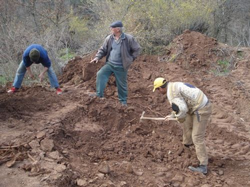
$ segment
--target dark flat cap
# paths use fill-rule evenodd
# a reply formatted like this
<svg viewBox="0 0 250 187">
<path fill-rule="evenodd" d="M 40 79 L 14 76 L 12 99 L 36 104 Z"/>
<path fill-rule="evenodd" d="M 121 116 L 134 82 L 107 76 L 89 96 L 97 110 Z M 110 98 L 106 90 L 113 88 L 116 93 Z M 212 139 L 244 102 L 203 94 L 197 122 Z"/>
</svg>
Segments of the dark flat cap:
<svg viewBox="0 0 250 187">
<path fill-rule="evenodd" d="M 119 27 L 123 27 L 123 25 L 121 21 L 116 21 L 114 22 L 109 26 L 113 28 Z"/>
</svg>

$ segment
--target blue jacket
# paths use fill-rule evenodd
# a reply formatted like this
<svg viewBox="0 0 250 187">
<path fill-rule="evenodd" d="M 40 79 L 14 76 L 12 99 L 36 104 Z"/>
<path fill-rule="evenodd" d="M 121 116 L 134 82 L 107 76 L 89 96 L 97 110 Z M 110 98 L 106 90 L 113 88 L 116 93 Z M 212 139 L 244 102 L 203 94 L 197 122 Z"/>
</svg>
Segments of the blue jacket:
<svg viewBox="0 0 250 187">
<path fill-rule="evenodd" d="M 40 53 L 40 58 L 38 62 L 37 63 L 37 64 L 40 63 L 45 67 L 49 67 L 48 68 L 51 66 L 51 62 L 48 56 L 47 52 L 41 45 L 37 44 L 33 44 L 29 46 L 28 46 L 24 52 L 23 55 L 23 60 L 25 67 L 28 67 L 32 65 L 34 63 L 32 62 L 31 61 L 29 55 L 30 51 L 34 48 L 36 48 Z"/>
</svg>

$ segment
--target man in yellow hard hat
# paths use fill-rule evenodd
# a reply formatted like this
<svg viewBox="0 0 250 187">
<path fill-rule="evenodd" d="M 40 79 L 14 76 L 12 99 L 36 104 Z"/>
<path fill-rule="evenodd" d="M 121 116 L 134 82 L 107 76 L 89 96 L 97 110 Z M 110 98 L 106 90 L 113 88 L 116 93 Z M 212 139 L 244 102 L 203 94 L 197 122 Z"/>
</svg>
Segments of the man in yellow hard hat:
<svg viewBox="0 0 250 187">
<path fill-rule="evenodd" d="M 206 127 L 210 117 L 212 111 L 211 104 L 208 99 L 206 95 L 198 88 L 190 84 L 181 82 L 169 82 L 164 78 L 160 77 L 155 79 L 153 91 L 158 90 L 161 94 L 166 95 L 168 100 L 172 107 L 173 111 L 170 115 L 166 116 L 166 121 L 169 118 L 176 118 L 179 122 L 183 123 L 183 144 L 187 147 L 194 144 L 196 152 L 197 157 L 200 163 L 198 167 L 189 166 L 188 168 L 193 171 L 199 172 L 205 174 L 207 173 L 208 158 L 205 143 L 205 135 Z"/>
</svg>

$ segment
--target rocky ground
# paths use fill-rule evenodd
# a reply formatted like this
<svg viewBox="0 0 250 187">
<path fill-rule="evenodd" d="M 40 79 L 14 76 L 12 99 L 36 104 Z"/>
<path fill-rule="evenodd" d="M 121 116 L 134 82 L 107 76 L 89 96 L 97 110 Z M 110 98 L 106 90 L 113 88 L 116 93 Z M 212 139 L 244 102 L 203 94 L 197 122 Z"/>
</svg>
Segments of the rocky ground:
<svg viewBox="0 0 250 187">
<path fill-rule="evenodd" d="M 59 96 L 49 89 L 49 84 L 37 85 L 30 87 L 24 87 L 14 94 L 5 93 L 10 85 L 0 88 L 0 187 L 7 187 L 25 186 L 29 187 L 47 187 L 51 186 L 66 187 L 80 186 L 93 187 L 165 187 L 169 186 L 178 187 L 242 187 L 250 186 L 250 108 L 250 77 L 249 73 L 250 65 L 249 59 L 250 49 L 246 48 L 235 48 L 219 43 L 214 39 L 195 32 L 186 31 L 181 35 L 176 37 L 160 56 L 140 56 L 134 63 L 128 73 L 129 96 L 127 108 L 122 107 L 118 102 L 115 78 L 111 77 L 105 91 L 105 99 L 90 97 L 88 93 L 95 92 L 96 73 L 104 63 L 104 59 L 96 65 L 88 63 L 94 54 L 81 57 L 76 57 L 68 63 L 59 79 L 64 93 Z M 144 120 L 140 121 L 141 114 L 145 110 L 145 116 L 156 117 L 163 117 L 170 113 L 170 107 L 165 98 L 158 93 L 152 93 L 154 78 L 161 76 L 171 81 L 180 81 L 194 84 L 206 93 L 213 105 L 213 112 L 207 129 L 206 140 L 209 156 L 209 170 L 207 175 L 191 172 L 186 168 L 190 165 L 198 165 L 194 147 L 186 148 L 182 146 L 182 125 L 173 121 L 168 122 Z"/>
</svg>

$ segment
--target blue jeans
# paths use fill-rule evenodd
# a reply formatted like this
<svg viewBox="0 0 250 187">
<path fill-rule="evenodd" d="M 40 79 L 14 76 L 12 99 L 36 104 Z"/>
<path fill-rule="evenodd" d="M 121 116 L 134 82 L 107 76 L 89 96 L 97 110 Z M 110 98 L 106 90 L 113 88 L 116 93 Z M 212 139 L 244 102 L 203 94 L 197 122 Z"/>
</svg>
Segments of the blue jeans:
<svg viewBox="0 0 250 187">
<path fill-rule="evenodd" d="M 24 77 L 26 72 L 27 71 L 25 66 L 23 62 L 24 61 L 22 61 L 19 66 L 16 73 L 13 85 L 13 87 L 18 88 L 20 88 Z M 56 74 L 55 73 L 53 70 L 52 66 L 50 66 L 47 72 L 48 72 L 48 76 L 50 81 L 51 87 L 58 88 L 59 86 L 59 85 Z"/>
<path fill-rule="evenodd" d="M 127 85 L 127 70 L 123 70 L 125 69 L 122 67 L 114 66 L 108 63 L 106 63 L 97 73 L 96 88 L 97 96 L 99 97 L 103 97 L 104 95 L 104 90 L 106 86 L 108 81 L 111 74 L 114 73 L 118 90 L 118 94 L 119 100 L 122 104 L 127 104 L 127 92 L 128 94 Z"/>
</svg>

